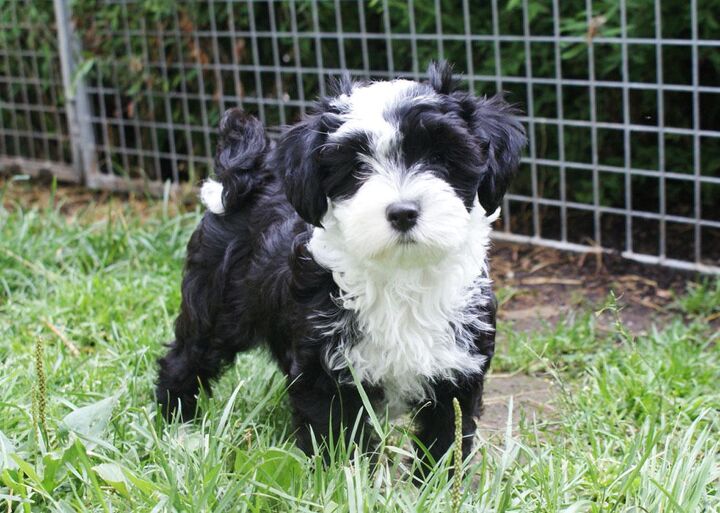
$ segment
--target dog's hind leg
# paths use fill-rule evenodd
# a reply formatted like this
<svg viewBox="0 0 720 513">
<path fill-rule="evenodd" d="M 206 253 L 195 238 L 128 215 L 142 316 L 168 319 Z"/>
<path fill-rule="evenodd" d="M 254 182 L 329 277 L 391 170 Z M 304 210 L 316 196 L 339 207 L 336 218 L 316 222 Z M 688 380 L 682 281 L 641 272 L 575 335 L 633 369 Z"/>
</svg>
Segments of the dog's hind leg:
<svg viewBox="0 0 720 513">
<path fill-rule="evenodd" d="M 253 323 L 243 317 L 247 315 L 245 288 L 240 282 L 250 256 L 246 241 L 250 240 L 247 212 L 253 202 L 274 176 L 264 168 L 263 161 L 270 145 L 261 122 L 237 108 L 225 112 L 219 125 L 219 139 L 215 162 L 215 173 L 218 181 L 207 181 L 201 189 L 201 198 L 209 210 L 192 236 L 187 249 L 187 258 L 182 288 L 182 301 L 181 312 L 175 323 L 175 337 L 167 354 L 158 361 L 160 367 L 155 396 L 167 418 L 177 411 L 185 418 L 192 417 L 195 412 L 197 395 L 201 387 L 208 392 L 210 385 L 234 359 L 236 353 L 254 346 Z"/>
<path fill-rule="evenodd" d="M 253 346 L 255 341 L 249 322 L 244 319 L 246 308 L 242 287 L 230 286 L 234 278 L 236 264 L 247 258 L 246 250 L 231 242 L 222 242 L 228 240 L 219 221 L 208 214 L 193 235 L 188 246 L 188 254 L 183 282 L 181 311 L 175 323 L 175 339 L 170 345 L 167 354 L 158 360 L 159 373 L 156 385 L 156 398 L 165 416 L 169 418 L 177 411 L 185 420 L 195 415 L 197 396 L 201 388 L 210 394 L 210 384 L 234 361 L 237 353 Z"/>
<path fill-rule="evenodd" d="M 254 338 L 250 335 L 241 333 L 239 329 L 223 332 L 216 327 L 205 330 L 189 314 L 185 303 L 182 312 L 176 322 L 176 338 L 169 346 L 169 350 L 159 361 L 159 372 L 156 387 L 156 398 L 166 418 L 171 418 L 176 411 L 184 420 L 192 418 L 196 411 L 197 396 L 201 389 L 209 395 L 211 392 L 211 384 L 217 378 L 232 364 L 238 352 L 251 348 L 254 344 Z M 229 310 L 216 317 L 218 324 L 223 324 L 233 316 L 237 320 L 238 314 L 232 315 Z"/>
<path fill-rule="evenodd" d="M 156 397 L 164 416 L 169 419 L 176 413 L 184 420 L 194 417 L 196 411 L 197 397 L 201 388 L 209 393 L 211 380 L 219 376 L 228 360 L 224 354 L 213 347 L 214 343 L 201 337 L 194 337 L 186 339 L 177 339 L 170 344 L 170 349 L 166 355 L 158 360 L 160 368 L 156 388 Z"/>
</svg>

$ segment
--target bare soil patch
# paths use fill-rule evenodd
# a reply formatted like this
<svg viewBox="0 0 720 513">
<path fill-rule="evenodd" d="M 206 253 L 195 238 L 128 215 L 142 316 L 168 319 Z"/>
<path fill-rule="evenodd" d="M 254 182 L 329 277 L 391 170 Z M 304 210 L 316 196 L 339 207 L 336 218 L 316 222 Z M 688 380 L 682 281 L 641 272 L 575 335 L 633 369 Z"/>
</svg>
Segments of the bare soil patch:
<svg viewBox="0 0 720 513">
<path fill-rule="evenodd" d="M 533 420 L 543 421 L 553 417 L 555 410 L 554 402 L 560 388 L 548 376 L 531 376 L 520 374 L 495 374 L 491 373 L 486 380 L 484 399 L 484 411 L 478 422 L 478 427 L 482 437 L 491 439 L 502 436 L 506 432 L 509 421 L 512 426 L 512 431 L 515 432 L 519 423 L 522 418 Z"/>
<path fill-rule="evenodd" d="M 621 317 L 627 328 L 636 333 L 641 333 L 655 324 L 662 324 L 672 315 L 675 298 L 684 293 L 689 282 L 699 280 L 698 274 L 633 262 L 612 254 L 571 253 L 548 248 L 497 242 L 491 256 L 491 274 L 497 286 L 507 288 L 509 296 L 499 311 L 499 319 L 513 323 L 517 330 L 531 330 L 555 323 L 560 318 L 575 310 L 599 310 L 611 292 L 615 294 L 622 309 Z M 599 316 L 601 324 L 609 325 L 614 320 L 610 314 Z"/>
<path fill-rule="evenodd" d="M 636 263 L 611 254 L 580 254 L 527 245 L 497 242 L 491 254 L 491 273 L 497 288 L 505 288 L 505 295 L 498 314 L 500 322 L 511 323 L 513 330 L 530 331 L 550 328 L 562 318 L 576 312 L 599 311 L 612 291 L 618 299 L 621 320 L 628 330 L 639 335 L 655 325 L 662 325 L 672 316 L 675 298 L 684 292 L 688 283 L 699 278 L 696 274 Z M 499 436 L 506 431 L 510 412 L 514 431 L 522 417 L 544 421 L 553 416 L 559 388 L 549 376 L 532 376 L 521 374 L 492 374 L 488 376 L 485 397 L 485 411 L 479 422 L 481 433 L 487 437 Z M 611 330 L 615 321 L 614 315 L 609 312 L 597 316 L 597 325 L 599 330 Z M 508 409 L 511 396 L 513 400 L 512 413 Z M 499 347 L 505 343 L 500 335 L 498 341 Z"/>
</svg>

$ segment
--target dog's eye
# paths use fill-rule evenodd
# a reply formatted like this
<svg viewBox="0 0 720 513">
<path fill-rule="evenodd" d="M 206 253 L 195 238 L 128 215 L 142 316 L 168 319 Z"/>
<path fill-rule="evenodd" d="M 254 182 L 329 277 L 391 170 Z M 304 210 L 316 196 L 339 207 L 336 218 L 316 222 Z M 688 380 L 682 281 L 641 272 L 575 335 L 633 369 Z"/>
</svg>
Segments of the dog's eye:
<svg viewBox="0 0 720 513">
<path fill-rule="evenodd" d="M 489 148 L 490 144 L 488 140 L 484 139 L 480 140 L 478 145 L 481 153 L 483 156 L 487 155 Z"/>
<path fill-rule="evenodd" d="M 431 166 L 430 173 L 439 178 L 443 180 L 447 180 L 450 174 L 448 169 L 444 166 L 440 165 Z"/>
<path fill-rule="evenodd" d="M 370 174 L 372 170 L 369 165 L 365 162 L 359 161 L 355 161 L 353 164 L 353 169 L 352 174 L 356 177 L 361 177 Z"/>
<path fill-rule="evenodd" d="M 427 160 L 430 165 L 434 165 L 439 164 L 443 162 L 442 156 L 439 153 L 435 153 L 428 156 Z"/>
</svg>

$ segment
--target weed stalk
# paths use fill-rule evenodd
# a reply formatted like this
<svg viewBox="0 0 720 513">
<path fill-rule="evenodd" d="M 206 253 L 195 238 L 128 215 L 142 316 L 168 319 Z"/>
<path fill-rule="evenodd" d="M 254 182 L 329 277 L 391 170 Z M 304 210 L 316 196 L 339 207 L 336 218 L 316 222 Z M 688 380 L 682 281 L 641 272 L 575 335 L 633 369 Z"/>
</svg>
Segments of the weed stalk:
<svg viewBox="0 0 720 513">
<path fill-rule="evenodd" d="M 34 357 L 34 361 L 36 380 L 33 392 L 33 406 L 32 410 L 33 414 L 35 427 L 39 435 L 43 442 L 47 442 L 47 418 L 46 414 L 47 406 L 47 398 L 46 377 L 44 365 L 44 344 L 41 336 L 36 338 Z"/>
<path fill-rule="evenodd" d="M 462 466 L 463 461 L 462 454 L 462 444 L 463 440 L 462 431 L 462 410 L 459 402 L 457 398 L 453 398 L 453 406 L 455 418 L 455 434 L 453 460 L 453 466 L 454 472 L 451 499 L 452 504 L 451 511 L 454 513 L 458 513 L 460 508 L 461 500 Z"/>
</svg>

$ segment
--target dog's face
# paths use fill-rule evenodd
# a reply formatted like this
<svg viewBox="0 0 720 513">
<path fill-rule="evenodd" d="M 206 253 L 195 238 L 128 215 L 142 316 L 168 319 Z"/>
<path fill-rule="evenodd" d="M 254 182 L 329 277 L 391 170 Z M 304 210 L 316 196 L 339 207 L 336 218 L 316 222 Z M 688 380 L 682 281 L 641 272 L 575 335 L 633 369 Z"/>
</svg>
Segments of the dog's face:
<svg viewBox="0 0 720 513">
<path fill-rule="evenodd" d="M 399 258 L 419 262 L 434 260 L 458 249 L 468 238 L 473 216 L 489 215 L 495 212 L 517 165 L 525 141 L 524 130 L 502 98 L 481 99 L 453 90 L 450 67 L 431 65 L 429 82 L 424 83 L 402 80 L 366 84 L 341 81 L 336 96 L 321 101 L 317 112 L 287 132 L 278 144 L 274 164 L 284 170 L 286 192 L 291 203 L 305 220 L 330 232 L 346 250 L 360 260 L 379 261 Z"/>
</svg>

